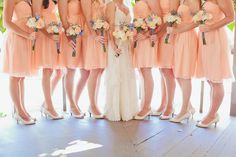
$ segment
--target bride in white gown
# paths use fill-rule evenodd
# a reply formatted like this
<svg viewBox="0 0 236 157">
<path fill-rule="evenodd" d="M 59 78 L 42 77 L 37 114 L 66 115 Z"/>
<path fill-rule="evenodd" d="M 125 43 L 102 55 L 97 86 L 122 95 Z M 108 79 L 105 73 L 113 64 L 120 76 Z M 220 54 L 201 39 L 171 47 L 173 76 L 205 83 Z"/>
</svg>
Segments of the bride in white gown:
<svg viewBox="0 0 236 157">
<path fill-rule="evenodd" d="M 124 5 L 123 0 L 112 0 L 114 1 L 107 4 L 106 15 L 108 19 L 111 29 L 108 45 L 108 65 L 106 69 L 105 68 L 106 74 L 105 84 L 106 86 L 106 97 L 105 116 L 108 120 L 115 121 L 121 121 L 119 120 L 127 121 L 132 119 L 137 114 L 138 110 L 138 102 L 137 89 L 136 84 L 135 71 L 132 65 L 132 59 L 131 54 L 130 45 L 129 41 L 122 41 L 114 39 L 112 35 L 112 31 L 121 24 L 125 23 L 129 24 L 131 20 L 131 15 L 130 17 L 129 9 Z M 119 57 L 115 56 L 119 53 Z"/>
</svg>

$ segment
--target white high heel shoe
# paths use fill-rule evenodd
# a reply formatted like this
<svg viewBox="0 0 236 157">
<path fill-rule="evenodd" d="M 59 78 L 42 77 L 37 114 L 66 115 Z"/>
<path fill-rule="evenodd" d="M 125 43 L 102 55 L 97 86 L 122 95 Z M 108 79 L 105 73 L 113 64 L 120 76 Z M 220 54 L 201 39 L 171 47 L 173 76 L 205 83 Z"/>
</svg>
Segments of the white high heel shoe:
<svg viewBox="0 0 236 157">
<path fill-rule="evenodd" d="M 36 122 L 38 120 L 34 117 L 30 117 L 32 116 L 27 113 L 29 116 L 29 118 Z M 14 118 L 16 113 L 16 109 L 14 107 L 14 110 L 12 112 L 12 118 Z"/>
<path fill-rule="evenodd" d="M 220 118 L 218 114 L 217 114 L 215 118 L 210 122 L 207 124 L 203 124 L 202 121 L 198 122 L 196 126 L 200 128 L 209 128 L 212 124 L 216 124 L 215 125 L 216 128 L 218 121 L 219 123 Z"/>
<path fill-rule="evenodd" d="M 45 107 L 41 107 L 41 116 L 45 116 L 45 118 L 48 118 L 52 120 L 57 120 L 64 119 L 64 117 L 59 115 L 57 116 L 52 115 Z"/>
<path fill-rule="evenodd" d="M 16 113 L 15 112 L 14 117 L 17 122 L 17 124 L 23 123 L 21 124 L 26 125 L 31 125 L 35 124 L 35 121 L 31 119 L 28 121 L 24 120 L 23 118 L 19 116 L 20 115 Z"/>
<path fill-rule="evenodd" d="M 151 116 L 161 116 L 163 112 L 164 111 L 157 112 L 159 111 L 152 111 Z"/>
<path fill-rule="evenodd" d="M 134 115 L 134 119 L 137 120 L 144 120 L 147 116 L 149 120 L 150 119 L 151 111 L 152 110 L 148 111 L 145 115 L 141 116 L 136 115 L 135 117 Z"/>
<path fill-rule="evenodd" d="M 160 120 L 169 120 L 174 117 L 174 110 L 168 115 L 163 115 L 163 113 L 160 117 Z"/>
<path fill-rule="evenodd" d="M 193 120 L 193 117 L 196 112 L 196 111 L 193 107 L 189 109 L 189 112 L 191 113 L 191 117 Z"/>
<path fill-rule="evenodd" d="M 72 110 L 70 112 L 72 117 L 73 117 L 77 119 L 82 119 L 86 116 L 85 115 L 84 113 L 80 113 L 79 115 L 74 113 Z"/>
<path fill-rule="evenodd" d="M 97 115 L 93 113 L 91 107 L 89 107 L 89 113 L 90 117 L 92 117 L 96 119 L 104 119 L 104 115 L 100 114 L 101 115 Z"/>
<path fill-rule="evenodd" d="M 187 120 L 187 122 L 190 118 L 192 114 L 189 112 L 186 113 L 180 117 L 177 118 L 177 117 L 170 120 L 170 122 L 176 123 L 180 123 L 185 120 Z"/>
</svg>

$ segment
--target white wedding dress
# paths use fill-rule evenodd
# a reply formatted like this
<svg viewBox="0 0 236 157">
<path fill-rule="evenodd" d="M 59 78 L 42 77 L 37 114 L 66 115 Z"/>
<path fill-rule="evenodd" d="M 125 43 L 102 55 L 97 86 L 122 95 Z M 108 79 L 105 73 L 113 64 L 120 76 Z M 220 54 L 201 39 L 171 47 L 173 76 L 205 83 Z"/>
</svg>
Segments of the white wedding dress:
<svg viewBox="0 0 236 157">
<path fill-rule="evenodd" d="M 122 53 L 119 57 L 115 57 L 115 53 L 109 42 L 108 45 L 108 65 L 105 71 L 106 71 L 105 82 L 106 80 L 106 96 L 105 115 L 108 120 L 115 121 L 121 121 L 119 120 L 127 121 L 132 119 L 137 114 L 138 110 L 138 102 L 137 89 L 136 84 L 135 71 L 132 65 L 132 59 L 130 50 L 129 45 L 129 41 L 123 42 L 117 39 L 116 43 L 122 51 Z M 115 24 L 117 27 L 121 23 L 129 23 L 131 20 L 131 16 L 124 13 L 116 6 L 115 20 Z"/>
</svg>

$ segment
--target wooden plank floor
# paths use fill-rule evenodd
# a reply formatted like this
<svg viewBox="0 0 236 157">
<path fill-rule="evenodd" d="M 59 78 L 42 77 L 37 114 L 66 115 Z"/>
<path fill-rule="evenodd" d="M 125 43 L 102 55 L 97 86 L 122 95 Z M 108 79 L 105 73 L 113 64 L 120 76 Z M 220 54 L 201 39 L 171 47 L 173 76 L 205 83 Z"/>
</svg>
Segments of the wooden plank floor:
<svg viewBox="0 0 236 157">
<path fill-rule="evenodd" d="M 27 126 L 18 125 L 9 117 L 0 120 L 0 157 L 42 157 L 61 156 L 65 154 L 69 157 L 236 157 L 236 118 L 230 117 L 222 119 L 216 128 L 212 127 L 209 129 L 200 129 L 195 126 L 197 120 L 192 120 L 180 124 L 176 124 L 165 121 L 160 121 L 157 117 L 153 117 L 149 120 L 124 122 L 109 122 L 105 120 L 95 120 L 87 117 L 83 120 L 79 120 L 69 117 L 59 121 L 52 121 L 40 118 L 35 126 Z"/>
</svg>

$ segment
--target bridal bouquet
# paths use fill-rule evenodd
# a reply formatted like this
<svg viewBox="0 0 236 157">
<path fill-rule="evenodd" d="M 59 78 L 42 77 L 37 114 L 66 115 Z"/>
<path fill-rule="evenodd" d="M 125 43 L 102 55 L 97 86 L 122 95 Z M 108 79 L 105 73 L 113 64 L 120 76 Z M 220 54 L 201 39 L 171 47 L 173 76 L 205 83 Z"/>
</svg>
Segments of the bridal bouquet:
<svg viewBox="0 0 236 157">
<path fill-rule="evenodd" d="M 80 25 L 75 24 L 71 24 L 70 26 L 66 31 L 66 36 L 70 37 L 71 39 L 75 44 L 76 46 L 76 41 L 77 37 L 81 36 L 83 33 L 83 31 Z M 73 48 L 72 57 L 75 57 L 76 55 L 76 50 L 77 49 Z"/>
<path fill-rule="evenodd" d="M 117 27 L 113 33 L 113 36 L 117 39 L 122 41 L 126 41 L 132 39 L 133 37 L 133 32 L 130 26 L 129 25 L 121 24 L 118 29 Z"/>
<path fill-rule="evenodd" d="M 164 21 L 167 23 L 168 27 L 172 27 L 176 24 L 180 24 L 181 22 L 181 18 L 176 11 L 171 11 L 171 13 L 164 17 Z M 165 39 L 165 43 L 169 43 L 168 42 L 170 35 L 171 34 L 167 34 Z"/>
<path fill-rule="evenodd" d="M 109 30 L 109 26 L 108 22 L 105 21 L 104 18 L 100 18 L 102 19 L 98 19 L 95 21 L 91 21 L 92 28 L 95 32 L 99 32 L 101 36 L 105 37 L 104 36 L 105 34 L 106 33 L 104 32 Z M 105 44 L 102 44 L 104 52 L 106 52 L 106 48 Z"/>
<path fill-rule="evenodd" d="M 206 12 L 207 11 L 203 9 L 199 11 L 193 16 L 193 19 L 194 23 L 201 24 L 205 24 L 207 21 L 212 19 L 213 17 L 212 15 Z M 203 31 L 202 33 L 202 37 L 203 45 L 206 45 L 205 33 Z"/>
<path fill-rule="evenodd" d="M 160 17 L 156 15 L 152 14 L 153 15 L 149 15 L 145 20 L 147 24 L 147 26 L 149 30 L 151 35 L 152 35 L 154 34 L 156 29 L 162 24 L 162 21 Z M 155 43 L 156 42 L 152 41 L 152 47 L 154 47 Z"/>
<path fill-rule="evenodd" d="M 135 18 L 133 21 L 133 26 L 135 30 L 136 28 L 137 33 L 139 33 L 144 32 L 148 30 L 147 23 L 146 25 L 145 19 L 141 18 Z M 137 46 L 137 41 L 135 41 L 134 46 L 135 49 Z"/>
<path fill-rule="evenodd" d="M 30 28 L 34 30 L 36 32 L 38 32 L 38 30 L 43 28 L 45 27 L 45 23 L 42 18 L 39 17 L 41 16 L 36 16 L 34 17 L 29 17 L 27 22 L 26 25 Z M 34 51 L 35 49 L 36 40 L 33 40 L 32 50 Z"/>
<path fill-rule="evenodd" d="M 57 23 L 53 22 L 49 24 L 47 28 L 47 32 L 50 34 L 56 35 L 60 35 L 59 34 L 61 27 L 61 23 Z M 60 46 L 59 42 L 56 42 L 57 53 L 60 54 Z"/>
</svg>

